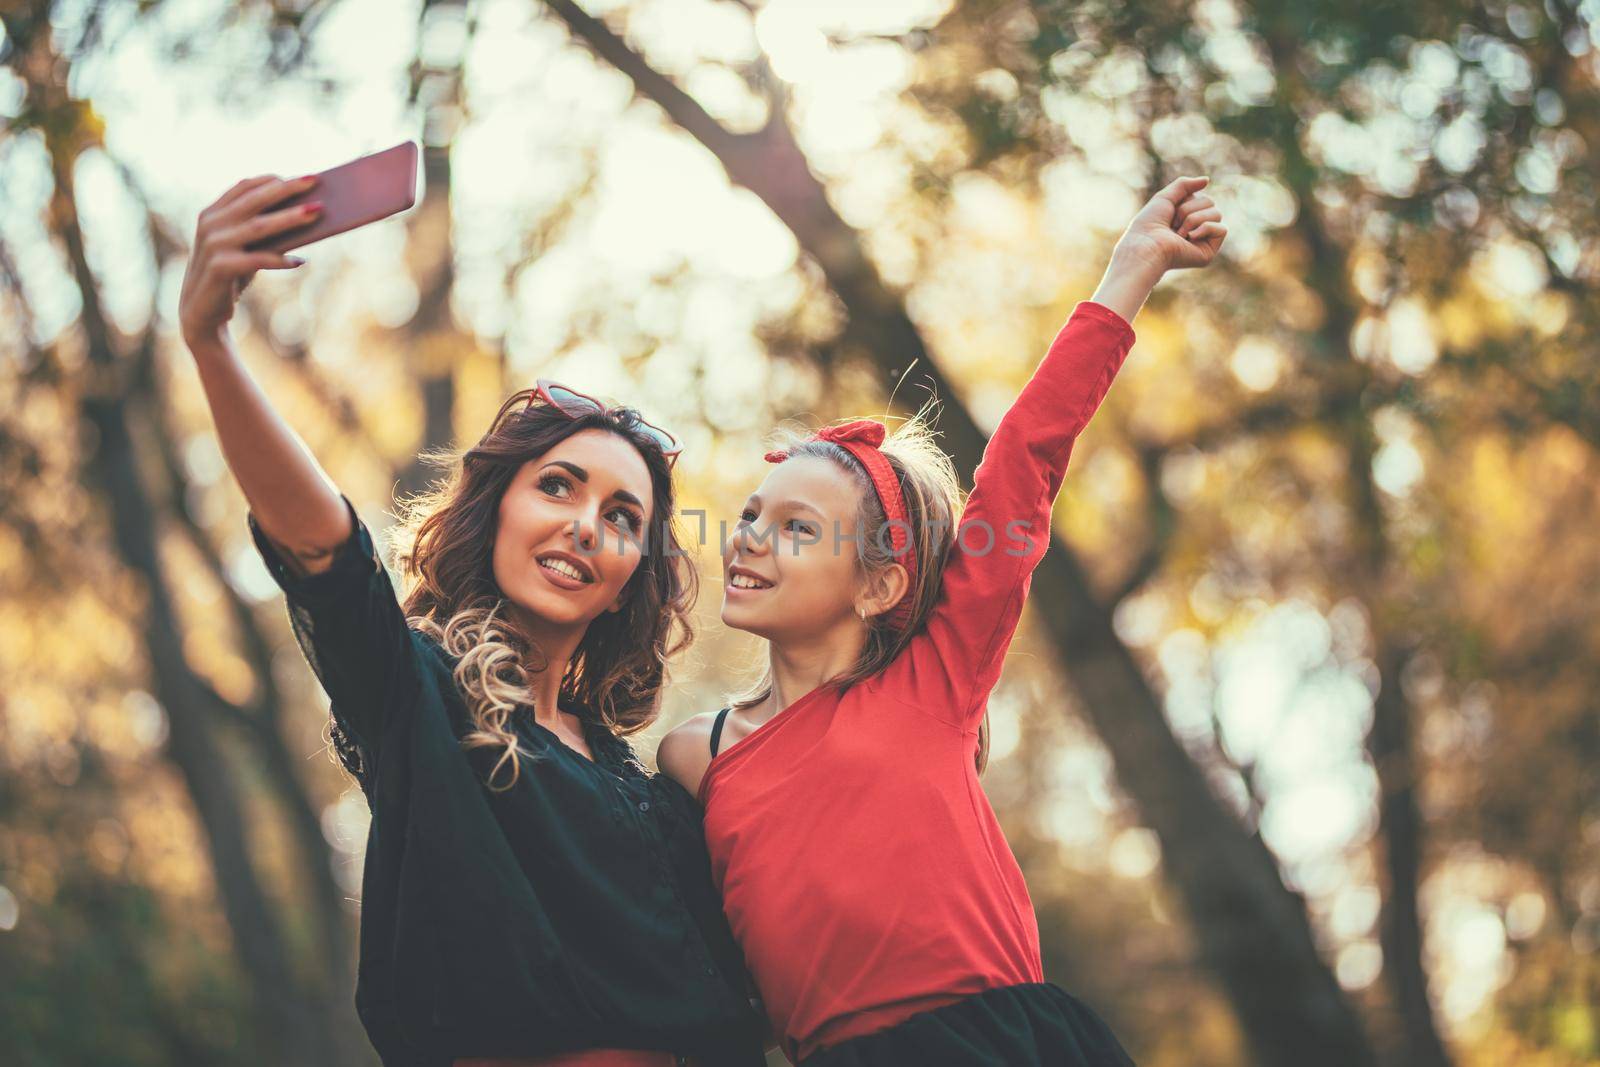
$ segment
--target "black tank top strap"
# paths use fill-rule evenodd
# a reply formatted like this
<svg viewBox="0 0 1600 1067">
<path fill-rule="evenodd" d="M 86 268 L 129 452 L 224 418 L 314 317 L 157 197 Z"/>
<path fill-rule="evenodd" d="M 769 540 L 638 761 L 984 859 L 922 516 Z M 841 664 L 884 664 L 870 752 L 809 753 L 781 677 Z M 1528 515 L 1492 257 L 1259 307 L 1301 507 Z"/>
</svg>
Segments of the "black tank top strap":
<svg viewBox="0 0 1600 1067">
<path fill-rule="evenodd" d="M 726 718 L 731 708 L 725 707 L 719 711 L 715 719 L 710 739 L 710 753 L 713 758 L 717 756 L 720 746 L 720 741 Z"/>
</svg>

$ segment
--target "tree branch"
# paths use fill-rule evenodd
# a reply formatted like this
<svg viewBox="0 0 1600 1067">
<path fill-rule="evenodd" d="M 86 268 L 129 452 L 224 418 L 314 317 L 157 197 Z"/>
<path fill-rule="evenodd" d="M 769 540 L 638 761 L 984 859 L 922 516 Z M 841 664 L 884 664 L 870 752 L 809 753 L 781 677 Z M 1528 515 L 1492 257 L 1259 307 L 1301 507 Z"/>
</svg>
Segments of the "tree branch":
<svg viewBox="0 0 1600 1067">
<path fill-rule="evenodd" d="M 733 133 L 725 128 L 690 95 L 657 71 L 636 51 L 602 21 L 590 15 L 572 0 L 542 0 L 564 22 L 572 33 L 587 44 L 601 58 L 632 81 L 638 94 L 660 106 L 672 121 L 720 156 L 725 153 L 742 151 L 751 136 Z"/>
</svg>

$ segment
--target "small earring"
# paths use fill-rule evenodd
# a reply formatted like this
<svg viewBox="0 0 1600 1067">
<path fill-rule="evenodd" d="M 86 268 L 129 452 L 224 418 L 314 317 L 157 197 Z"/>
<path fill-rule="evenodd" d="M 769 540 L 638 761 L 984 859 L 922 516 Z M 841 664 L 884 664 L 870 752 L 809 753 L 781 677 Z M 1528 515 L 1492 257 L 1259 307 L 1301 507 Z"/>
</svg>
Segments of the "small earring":
<svg viewBox="0 0 1600 1067">
<path fill-rule="evenodd" d="M 864 607 L 858 607 L 858 615 L 863 622 L 867 621 L 866 620 L 866 613 Z"/>
</svg>

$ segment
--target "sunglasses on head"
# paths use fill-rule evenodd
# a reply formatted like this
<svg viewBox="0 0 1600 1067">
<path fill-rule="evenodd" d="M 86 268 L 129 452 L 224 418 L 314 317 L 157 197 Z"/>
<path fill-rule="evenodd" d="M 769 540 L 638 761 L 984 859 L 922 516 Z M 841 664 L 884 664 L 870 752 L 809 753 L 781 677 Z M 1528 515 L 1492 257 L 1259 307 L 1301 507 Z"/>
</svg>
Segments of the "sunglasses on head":
<svg viewBox="0 0 1600 1067">
<path fill-rule="evenodd" d="M 536 397 L 572 418 L 576 418 L 597 413 L 607 416 L 618 410 L 588 395 L 548 379 L 538 379 L 533 395 L 528 399 L 528 407 L 532 406 Z M 670 466 L 674 464 L 683 447 L 673 435 L 641 418 L 636 418 L 637 426 L 658 445 Z"/>
</svg>

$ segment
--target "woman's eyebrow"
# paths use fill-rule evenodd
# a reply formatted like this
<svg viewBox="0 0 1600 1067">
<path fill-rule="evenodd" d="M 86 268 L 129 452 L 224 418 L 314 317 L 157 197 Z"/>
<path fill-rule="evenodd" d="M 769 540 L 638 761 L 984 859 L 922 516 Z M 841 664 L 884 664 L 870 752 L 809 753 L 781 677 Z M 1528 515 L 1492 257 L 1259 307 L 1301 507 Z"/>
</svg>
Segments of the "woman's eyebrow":
<svg viewBox="0 0 1600 1067">
<path fill-rule="evenodd" d="M 589 475 L 586 469 L 576 464 L 563 460 L 550 461 L 548 465 L 560 467 L 568 471 L 572 474 L 581 482 L 586 483 L 589 479 Z"/>
<path fill-rule="evenodd" d="M 589 479 L 589 475 L 586 469 L 569 461 L 561 460 L 550 461 L 548 465 L 560 467 L 572 473 L 580 482 L 587 483 Z M 618 489 L 611 494 L 613 498 L 643 509 L 644 504 L 636 495 L 629 491 Z"/>
</svg>

